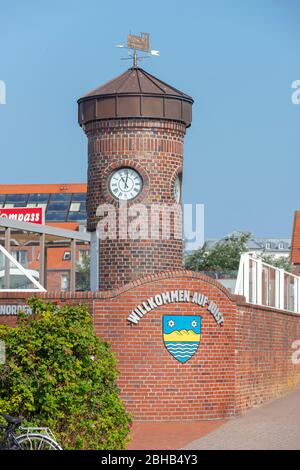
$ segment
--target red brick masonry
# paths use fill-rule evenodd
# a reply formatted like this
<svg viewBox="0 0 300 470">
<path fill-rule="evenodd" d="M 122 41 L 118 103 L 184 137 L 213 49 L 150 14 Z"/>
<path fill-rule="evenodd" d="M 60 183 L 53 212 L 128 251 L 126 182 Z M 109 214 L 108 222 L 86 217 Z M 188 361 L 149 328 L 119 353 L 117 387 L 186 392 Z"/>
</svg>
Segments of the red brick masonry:
<svg viewBox="0 0 300 470">
<path fill-rule="evenodd" d="M 152 219 L 151 209 L 155 206 L 159 209 L 158 204 L 163 204 L 171 209 L 176 206 L 174 196 L 174 185 L 176 176 L 182 177 L 183 151 L 183 142 L 186 129 L 184 124 L 167 120 L 117 119 L 113 120 L 89 122 L 85 127 L 85 131 L 88 137 L 88 182 L 87 203 L 88 227 L 90 231 L 95 230 L 98 222 L 104 218 L 97 216 L 97 207 L 106 204 L 113 204 L 117 209 L 118 203 L 112 196 L 108 188 L 108 183 L 112 172 L 122 167 L 130 167 L 139 172 L 143 180 L 143 189 L 140 195 L 132 201 L 128 201 L 128 208 L 133 204 L 142 203 L 147 210 L 147 215 L 139 216 L 139 223 L 147 230 L 157 230 L 142 236 L 138 230 L 136 236 L 124 237 L 119 231 L 119 227 L 124 227 L 119 217 L 119 211 L 116 212 L 116 237 L 101 240 L 100 259 L 100 284 L 102 289 L 110 289 L 119 287 L 142 276 L 169 269 L 182 268 L 183 246 L 181 237 L 176 236 L 177 232 L 181 233 L 180 223 L 173 214 L 170 218 L 170 237 L 164 238 L 161 232 L 161 224 Z M 129 223 L 139 214 L 128 217 Z"/>
<path fill-rule="evenodd" d="M 243 413 L 247 409 L 277 397 L 296 387 L 300 382 L 300 365 L 292 364 L 292 343 L 300 338 L 300 316 L 283 311 L 246 304 L 243 298 L 230 295 L 226 289 L 215 281 L 201 274 L 183 270 L 175 270 L 144 277 L 119 289 L 95 293 L 46 293 L 39 296 L 50 301 L 73 303 L 89 303 L 97 334 L 110 342 L 118 357 L 120 374 L 119 383 L 123 398 L 137 420 L 168 421 L 177 421 L 221 419 Z M 162 331 L 162 318 L 163 314 L 186 315 L 202 315 L 201 343 L 197 352 L 190 360 L 183 364 L 172 357 L 164 346 Z M 149 312 L 136 324 L 130 324 L 127 319 L 133 309 L 155 295 L 174 290 L 186 290 L 203 294 L 217 304 L 225 322 L 220 326 L 208 309 L 191 302 L 179 302 L 163 305 Z M 1 294 L 0 304 L 25 304 L 29 295 L 19 294 Z M 0 323 L 14 324 L 15 317 L 1 315 Z"/>
</svg>

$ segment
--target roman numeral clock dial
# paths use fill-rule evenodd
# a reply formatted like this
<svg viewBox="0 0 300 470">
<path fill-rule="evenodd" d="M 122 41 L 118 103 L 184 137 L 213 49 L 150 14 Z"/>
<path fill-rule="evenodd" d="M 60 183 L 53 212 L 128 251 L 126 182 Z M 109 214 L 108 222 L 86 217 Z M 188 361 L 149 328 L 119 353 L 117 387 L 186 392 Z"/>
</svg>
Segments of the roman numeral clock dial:
<svg viewBox="0 0 300 470">
<path fill-rule="evenodd" d="M 143 181 L 141 175 L 135 170 L 131 168 L 121 168 L 113 172 L 109 180 L 109 189 L 114 198 L 121 200 L 131 200 L 137 197 L 141 193 L 143 185 Z"/>
</svg>

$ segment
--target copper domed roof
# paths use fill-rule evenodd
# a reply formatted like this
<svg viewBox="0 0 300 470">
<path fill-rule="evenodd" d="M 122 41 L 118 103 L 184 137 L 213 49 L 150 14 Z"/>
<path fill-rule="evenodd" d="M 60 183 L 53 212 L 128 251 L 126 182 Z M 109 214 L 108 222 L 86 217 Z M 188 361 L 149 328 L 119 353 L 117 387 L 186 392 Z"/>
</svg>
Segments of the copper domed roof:
<svg viewBox="0 0 300 470">
<path fill-rule="evenodd" d="M 127 118 L 162 119 L 174 120 L 183 122 L 187 127 L 191 125 L 193 99 L 184 93 L 160 80 L 139 67 L 133 67 L 114 79 L 88 93 L 78 100 L 79 108 L 79 124 L 82 125 L 95 120 Z"/>
</svg>

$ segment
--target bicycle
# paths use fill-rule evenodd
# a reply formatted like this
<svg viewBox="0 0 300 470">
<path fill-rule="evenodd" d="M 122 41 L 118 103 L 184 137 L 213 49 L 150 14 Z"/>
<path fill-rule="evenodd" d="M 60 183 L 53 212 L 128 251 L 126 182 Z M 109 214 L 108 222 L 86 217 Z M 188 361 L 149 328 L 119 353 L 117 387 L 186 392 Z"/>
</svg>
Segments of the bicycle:
<svg viewBox="0 0 300 470">
<path fill-rule="evenodd" d="M 5 425 L 0 425 L 0 432 L 4 434 L 3 439 L 0 443 L 0 450 L 62 450 L 61 446 L 57 442 L 53 434 L 49 428 L 43 427 L 22 427 L 20 426 L 23 420 L 20 418 L 16 418 L 6 414 L 0 415 L 6 420 L 7 424 Z M 18 426 L 21 433 L 19 434 L 15 432 Z"/>
</svg>

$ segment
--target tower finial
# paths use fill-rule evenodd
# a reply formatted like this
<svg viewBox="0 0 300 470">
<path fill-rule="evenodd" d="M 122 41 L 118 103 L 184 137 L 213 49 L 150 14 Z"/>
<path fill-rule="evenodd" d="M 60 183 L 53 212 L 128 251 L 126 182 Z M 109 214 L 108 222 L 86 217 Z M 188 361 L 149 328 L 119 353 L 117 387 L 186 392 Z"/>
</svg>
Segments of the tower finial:
<svg viewBox="0 0 300 470">
<path fill-rule="evenodd" d="M 131 34 L 128 34 L 127 39 L 127 46 L 123 45 L 116 45 L 120 48 L 125 48 L 131 51 L 133 51 L 128 58 L 122 58 L 122 60 L 126 60 L 131 59 L 133 60 L 133 66 L 135 69 L 138 65 L 138 61 L 148 58 L 152 55 L 153 56 L 158 56 L 160 55 L 159 51 L 155 50 L 151 50 L 150 43 L 150 33 L 141 32 L 139 36 Z M 137 51 L 142 51 L 148 55 L 142 56 L 138 56 Z"/>
<path fill-rule="evenodd" d="M 135 48 L 134 47 L 133 58 L 133 67 L 137 67 L 137 53 Z"/>
</svg>

